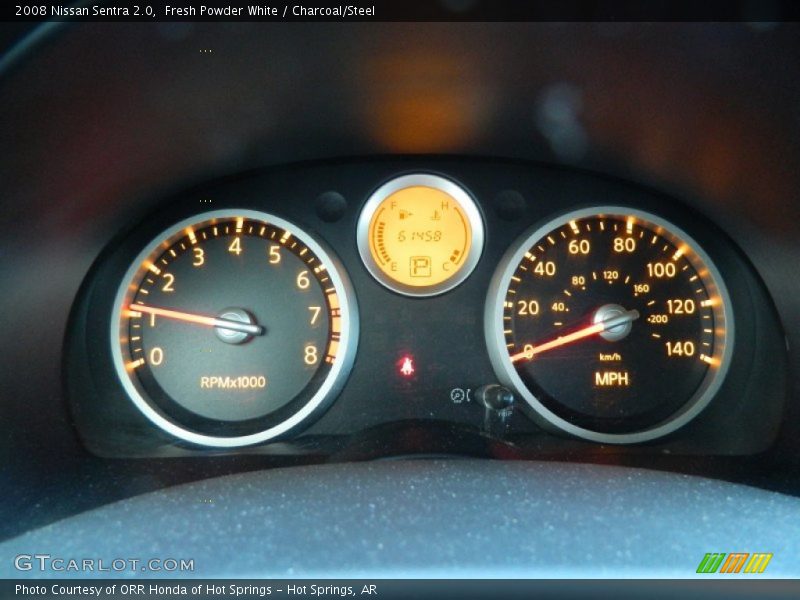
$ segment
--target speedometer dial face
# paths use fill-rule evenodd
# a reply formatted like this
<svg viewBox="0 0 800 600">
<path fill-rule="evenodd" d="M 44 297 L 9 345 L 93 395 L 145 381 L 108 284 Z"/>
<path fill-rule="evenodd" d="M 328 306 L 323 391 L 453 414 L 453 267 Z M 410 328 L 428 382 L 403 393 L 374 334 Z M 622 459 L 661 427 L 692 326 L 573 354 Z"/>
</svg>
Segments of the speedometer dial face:
<svg viewBox="0 0 800 600">
<path fill-rule="evenodd" d="M 165 431 L 187 441 L 210 446 L 237 446 L 270 440 L 309 421 L 330 402 L 341 387 L 353 360 L 357 330 L 356 308 L 348 282 L 332 256 L 310 236 L 296 226 L 277 217 L 254 211 L 212 211 L 175 225 L 152 242 L 134 262 L 123 279 L 115 304 L 111 340 L 116 369 L 128 395 L 145 416 Z"/>
<path fill-rule="evenodd" d="M 695 417 L 713 396 L 727 371 L 733 338 L 730 299 L 717 270 L 700 246 L 680 229 L 654 215 L 631 209 L 609 207 L 574 211 L 530 232 L 507 254 L 495 276 L 487 305 L 486 333 L 493 364 L 500 378 L 522 395 L 536 417 L 568 433 L 591 440 L 614 443 L 640 442 L 668 434 Z"/>
</svg>

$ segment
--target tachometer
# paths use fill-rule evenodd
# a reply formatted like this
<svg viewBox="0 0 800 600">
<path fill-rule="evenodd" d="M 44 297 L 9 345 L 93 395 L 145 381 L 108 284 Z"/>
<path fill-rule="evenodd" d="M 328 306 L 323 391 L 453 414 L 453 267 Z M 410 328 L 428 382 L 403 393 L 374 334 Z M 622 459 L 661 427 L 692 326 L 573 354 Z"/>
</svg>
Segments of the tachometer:
<svg viewBox="0 0 800 600">
<path fill-rule="evenodd" d="M 537 419 L 577 437 L 608 443 L 635 443 L 663 436 L 688 422 L 708 404 L 725 375 L 733 346 L 732 307 L 721 276 L 701 247 L 682 230 L 654 215 L 629 208 L 607 207 L 573 211 L 527 233 L 505 256 L 494 277 L 486 309 L 486 337 L 493 365 L 500 379 L 518 392 Z"/>
<path fill-rule="evenodd" d="M 330 253 L 299 227 L 269 214 L 247 210 L 226 210 L 205 213 L 179 223 L 156 238 L 134 261 L 121 283 L 114 307 L 111 342 L 115 366 L 126 392 L 142 413 L 161 429 L 183 440 L 210 446 L 238 446 L 271 440 L 306 423 L 335 397 L 352 365 L 357 337 L 357 309 L 347 278 Z"/>
</svg>

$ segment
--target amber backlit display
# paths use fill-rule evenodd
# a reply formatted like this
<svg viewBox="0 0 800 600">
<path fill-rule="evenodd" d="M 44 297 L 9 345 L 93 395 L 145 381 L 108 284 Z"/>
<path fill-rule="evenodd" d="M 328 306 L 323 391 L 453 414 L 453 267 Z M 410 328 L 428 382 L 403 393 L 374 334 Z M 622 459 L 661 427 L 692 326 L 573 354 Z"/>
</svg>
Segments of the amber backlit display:
<svg viewBox="0 0 800 600">
<path fill-rule="evenodd" d="M 472 232 L 470 222 L 457 200 L 449 194 L 441 190 L 423 186 L 413 186 L 396 191 L 385 198 L 376 209 L 370 222 L 369 235 L 369 248 L 374 262 L 385 275 L 396 282 L 412 287 L 428 287 L 443 283 L 458 273 L 464 264 L 472 242 Z"/>
</svg>

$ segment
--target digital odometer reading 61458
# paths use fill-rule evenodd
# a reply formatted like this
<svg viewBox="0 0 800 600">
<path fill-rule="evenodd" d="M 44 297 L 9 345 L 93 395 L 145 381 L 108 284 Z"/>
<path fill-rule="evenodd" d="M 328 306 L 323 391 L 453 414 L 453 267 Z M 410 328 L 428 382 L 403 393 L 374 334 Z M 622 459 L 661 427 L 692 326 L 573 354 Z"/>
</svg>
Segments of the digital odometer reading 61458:
<svg viewBox="0 0 800 600">
<path fill-rule="evenodd" d="M 507 254 L 494 279 L 487 307 L 487 339 L 494 366 L 502 380 L 520 393 L 538 417 L 566 432 L 595 441 L 631 443 L 665 435 L 692 419 L 709 401 L 725 373 L 732 344 L 731 306 L 717 270 L 699 246 L 684 233 L 654 215 L 628 209 L 587 209 L 570 213 L 530 232 Z"/>
<path fill-rule="evenodd" d="M 365 265 L 372 275 L 387 288 L 408 296 L 431 296 L 448 291 L 466 279 L 475 267 L 483 249 L 483 222 L 474 201 L 465 189 L 448 179 L 434 175 L 422 173 L 398 177 L 379 187 L 370 197 L 362 210 L 358 225 L 358 240 L 359 250 Z"/>
</svg>

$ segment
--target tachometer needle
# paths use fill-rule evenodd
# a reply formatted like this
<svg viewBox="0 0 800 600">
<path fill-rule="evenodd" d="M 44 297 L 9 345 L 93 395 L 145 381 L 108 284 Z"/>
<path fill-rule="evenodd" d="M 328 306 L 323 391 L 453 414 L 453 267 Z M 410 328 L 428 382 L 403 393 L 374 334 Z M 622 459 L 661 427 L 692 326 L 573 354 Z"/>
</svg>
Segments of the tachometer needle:
<svg viewBox="0 0 800 600">
<path fill-rule="evenodd" d="M 265 331 L 264 327 L 256 324 L 247 323 L 230 319 L 212 317 L 191 313 L 155 307 L 139 304 L 132 304 L 128 307 L 131 311 L 140 312 L 182 321 L 244 333 L 251 335 L 263 335 Z"/>
<path fill-rule="evenodd" d="M 603 332 L 638 319 L 640 315 L 637 310 L 632 310 L 610 317 L 592 325 L 578 330 L 545 343 L 539 345 L 529 346 L 521 352 L 515 354 L 510 357 L 512 362 L 516 362 L 524 359 L 531 359 L 536 355 L 547 351 Z"/>
</svg>

